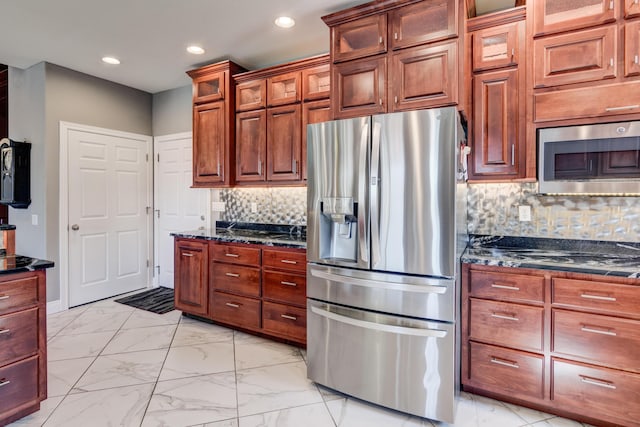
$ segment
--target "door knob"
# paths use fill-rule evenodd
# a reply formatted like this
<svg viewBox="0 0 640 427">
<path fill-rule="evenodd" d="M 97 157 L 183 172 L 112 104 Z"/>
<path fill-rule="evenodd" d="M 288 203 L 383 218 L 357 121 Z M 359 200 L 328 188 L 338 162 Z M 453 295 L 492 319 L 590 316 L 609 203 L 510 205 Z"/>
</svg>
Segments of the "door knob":
<svg viewBox="0 0 640 427">
<path fill-rule="evenodd" d="M 77 224 L 73 224 L 71 227 L 71 229 L 75 231 L 79 230 L 79 225 Z"/>
</svg>

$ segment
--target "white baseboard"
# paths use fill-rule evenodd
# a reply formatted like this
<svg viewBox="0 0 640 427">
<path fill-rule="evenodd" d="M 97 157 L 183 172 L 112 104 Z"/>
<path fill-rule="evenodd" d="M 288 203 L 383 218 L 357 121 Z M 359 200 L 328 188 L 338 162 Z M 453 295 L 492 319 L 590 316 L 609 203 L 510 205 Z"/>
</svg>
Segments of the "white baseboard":
<svg viewBox="0 0 640 427">
<path fill-rule="evenodd" d="M 47 314 L 51 314 L 56 313 L 62 311 L 62 307 L 61 302 L 60 300 L 57 300 L 53 301 L 47 302 Z"/>
</svg>

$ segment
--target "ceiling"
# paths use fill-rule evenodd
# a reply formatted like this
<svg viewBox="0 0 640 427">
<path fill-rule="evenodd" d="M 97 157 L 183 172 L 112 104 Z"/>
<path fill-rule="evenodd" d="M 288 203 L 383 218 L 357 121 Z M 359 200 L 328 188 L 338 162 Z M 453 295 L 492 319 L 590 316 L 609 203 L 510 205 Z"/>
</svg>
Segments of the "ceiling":
<svg viewBox="0 0 640 427">
<path fill-rule="evenodd" d="M 229 58 L 249 69 L 257 69 L 329 51 L 329 30 L 319 17 L 333 12 L 368 2 L 370 0 L 54 0 L 1 0 L 0 5 L 0 63 L 24 69 L 42 61 L 55 64 L 152 93 L 187 85 L 191 83 L 185 71 Z M 296 19 L 296 26 L 290 29 L 282 29 L 275 26 L 274 19 L 281 15 L 287 15 Z M 189 44 L 198 44 L 207 51 L 204 55 L 197 56 L 187 53 L 185 49 Z M 104 56 L 116 56 L 122 63 L 116 66 L 104 64 L 100 59 Z M 501 0 L 476 0 L 476 3 L 493 2 Z"/>
</svg>

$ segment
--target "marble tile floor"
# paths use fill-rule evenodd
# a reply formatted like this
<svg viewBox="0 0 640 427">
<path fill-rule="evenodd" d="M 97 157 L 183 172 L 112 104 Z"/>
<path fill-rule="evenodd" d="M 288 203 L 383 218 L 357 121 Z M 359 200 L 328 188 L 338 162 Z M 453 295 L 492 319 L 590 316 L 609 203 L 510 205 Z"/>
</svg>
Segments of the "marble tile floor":
<svg viewBox="0 0 640 427">
<path fill-rule="evenodd" d="M 84 427 L 114 426 L 291 427 L 515 427 L 524 426 L 547 427 L 582 427 L 581 423 L 462 392 L 459 400 L 455 424 L 437 423 L 382 408 L 336 393 L 310 382 L 306 377 L 306 353 L 297 348 L 183 317 L 179 311 L 158 315 L 107 300 L 48 316 L 48 380 L 49 398 L 41 404 L 41 410 L 14 423 L 9 426 Z"/>
</svg>

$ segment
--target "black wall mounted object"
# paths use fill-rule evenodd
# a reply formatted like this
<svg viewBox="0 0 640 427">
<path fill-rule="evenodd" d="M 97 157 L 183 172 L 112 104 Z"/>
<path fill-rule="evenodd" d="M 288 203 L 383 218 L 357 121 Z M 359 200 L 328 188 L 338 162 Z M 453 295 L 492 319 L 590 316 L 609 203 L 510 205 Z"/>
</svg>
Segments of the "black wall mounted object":
<svg viewBox="0 0 640 427">
<path fill-rule="evenodd" d="M 31 204 L 30 191 L 30 158 L 31 144 L 26 142 L 18 142 L 5 138 L 1 140 L 0 149 L 0 170 L 1 174 L 0 191 L 0 203 L 16 208 L 26 208 Z"/>
</svg>

